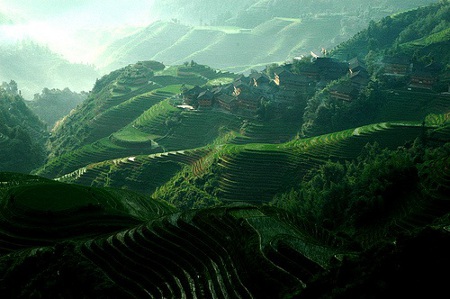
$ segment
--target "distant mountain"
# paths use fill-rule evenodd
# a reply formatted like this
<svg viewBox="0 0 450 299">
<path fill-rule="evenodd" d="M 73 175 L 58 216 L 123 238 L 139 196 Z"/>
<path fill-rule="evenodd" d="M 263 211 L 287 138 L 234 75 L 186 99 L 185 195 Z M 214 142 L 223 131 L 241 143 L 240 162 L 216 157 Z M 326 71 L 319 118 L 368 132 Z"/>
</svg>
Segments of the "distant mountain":
<svg viewBox="0 0 450 299">
<path fill-rule="evenodd" d="M 14 171 L 27 173 L 40 165 L 44 162 L 46 155 L 44 147 L 47 136 L 45 124 L 40 121 L 39 119 L 26 105 L 23 98 L 19 95 L 16 82 L 12 81 L 9 83 L 4 83 L 0 88 L 0 169 L 3 171 Z"/>
<path fill-rule="evenodd" d="M 169 64 L 180 64 L 186 61 L 194 60 L 218 69 L 225 69 L 236 72 L 248 71 L 252 68 L 261 68 L 272 62 L 283 62 L 297 56 L 306 55 L 311 51 L 320 52 L 322 48 L 330 48 L 346 40 L 359 31 L 366 27 L 369 22 L 400 11 L 435 2 L 430 0 L 417 0 L 404 3 L 380 1 L 359 1 L 355 6 L 355 1 L 311 1 L 307 0 L 267 1 L 213 1 L 206 4 L 202 1 L 184 2 L 174 0 L 155 3 L 155 13 L 160 13 L 168 18 L 172 17 L 172 21 L 159 21 L 136 33 L 111 44 L 97 60 L 98 66 L 108 72 L 139 60 L 156 60 Z"/>
<path fill-rule="evenodd" d="M 30 41 L 24 41 L 14 45 L 0 45 L 0 82 L 14 80 L 19 84 L 22 94 L 26 99 L 31 100 L 35 94 L 40 92 L 44 87 L 63 89 L 67 87 L 74 91 L 88 91 L 92 89 L 93 83 L 99 76 L 97 71 L 92 65 L 76 64 L 72 64 L 57 54 L 51 51 L 46 47 Z"/>
<path fill-rule="evenodd" d="M 431 0 L 414 0 L 400 3 L 392 1 L 378 0 L 360 0 L 356 1 L 348 0 L 339 1 L 329 0 L 239 0 L 213 0 L 208 2 L 197 0 L 186 2 L 182 0 L 167 0 L 165 1 L 155 1 L 151 8 L 153 12 L 163 18 L 172 18 L 180 20 L 191 25 L 234 25 L 248 27 L 254 27 L 273 17 L 284 17 L 297 18 L 302 15 L 309 14 L 325 13 L 328 11 L 340 12 L 348 10 L 347 8 L 351 6 L 360 12 L 367 11 L 366 8 L 376 8 L 371 12 L 375 18 L 379 13 L 388 14 L 394 12 L 432 3 L 437 1 Z"/>
</svg>

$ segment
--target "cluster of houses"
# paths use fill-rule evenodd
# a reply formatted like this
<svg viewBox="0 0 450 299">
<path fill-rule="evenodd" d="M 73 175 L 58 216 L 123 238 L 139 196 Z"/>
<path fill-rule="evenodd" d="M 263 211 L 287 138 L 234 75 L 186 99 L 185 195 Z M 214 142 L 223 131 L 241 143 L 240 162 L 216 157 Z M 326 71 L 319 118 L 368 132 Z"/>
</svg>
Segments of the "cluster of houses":
<svg viewBox="0 0 450 299">
<path fill-rule="evenodd" d="M 241 115 L 250 116 L 255 116 L 262 103 L 270 101 L 275 109 L 281 110 L 286 107 L 294 105 L 301 99 L 305 100 L 315 92 L 317 88 L 348 74 L 349 70 L 348 63 L 343 63 L 331 58 L 317 57 L 310 63 L 303 65 L 299 72 L 294 73 L 291 71 L 293 64 L 284 64 L 272 70 L 272 78 L 263 72 L 252 72 L 249 76 L 241 75 L 235 79 L 232 83 L 224 85 L 211 87 L 204 87 L 196 86 L 190 89 L 186 89 L 182 91 L 182 95 L 184 104 L 182 107 L 194 107 L 198 109 L 205 109 L 218 108 Z"/>
<path fill-rule="evenodd" d="M 437 83 L 439 74 L 442 70 L 443 66 L 439 63 L 435 62 L 428 64 L 416 63 L 412 63 L 410 58 L 406 56 L 397 56 L 393 57 L 385 57 L 383 61 L 384 67 L 384 74 L 390 76 L 400 77 L 404 77 L 409 76 L 408 88 L 414 88 L 432 90 L 435 84 Z"/>
<path fill-rule="evenodd" d="M 234 113 L 250 116 L 254 116 L 262 101 L 271 98 L 276 91 L 277 87 L 275 83 L 266 75 L 262 73 L 253 73 L 248 76 L 241 75 L 235 79 L 232 83 L 213 87 L 202 87 L 196 86 L 190 89 L 186 89 L 182 91 L 182 95 L 184 104 L 195 107 L 199 109 L 204 109 L 219 108 Z"/>
<path fill-rule="evenodd" d="M 405 78 L 407 82 L 406 87 L 411 90 L 412 89 L 432 90 L 438 81 L 439 74 L 442 69 L 442 65 L 438 63 L 422 64 L 419 63 L 413 64 L 408 56 L 400 56 L 384 57 L 381 64 L 383 75 L 389 78 Z M 331 98 L 347 101 L 353 101 L 358 95 L 360 90 L 370 82 L 370 76 L 363 62 L 359 58 L 354 58 L 348 61 L 348 68 L 349 72 L 348 76 L 349 80 L 333 86 L 329 90 Z"/>
<path fill-rule="evenodd" d="M 335 99 L 347 101 L 351 101 L 355 99 L 358 95 L 359 91 L 366 86 L 370 81 L 370 76 L 363 62 L 357 58 L 354 58 L 348 61 L 348 74 L 349 80 L 342 83 L 334 86 L 330 88 L 330 96 Z"/>
<path fill-rule="evenodd" d="M 286 107 L 295 105 L 296 101 L 307 100 L 315 91 L 323 89 L 330 82 L 344 77 L 348 79 L 330 87 L 329 92 L 331 97 L 338 100 L 351 101 L 357 97 L 361 89 L 367 86 L 370 81 L 370 76 L 363 62 L 357 58 L 350 59 L 347 63 L 328 57 L 314 57 L 310 62 L 301 64 L 296 73 L 292 72 L 293 64 L 285 64 L 273 69 L 270 78 L 265 72 L 252 72 L 249 76 L 241 75 L 230 84 L 211 87 L 204 87 L 196 86 L 190 89 L 183 90 L 182 95 L 184 103 L 183 107 L 194 107 L 198 109 L 207 109 L 218 108 L 241 115 L 250 116 L 255 116 L 262 103 L 270 101 L 275 109 L 281 110 Z M 405 77 L 410 78 L 409 86 L 414 88 L 431 89 L 436 82 L 440 68 L 439 64 L 421 65 L 413 65 L 408 58 L 400 57 L 387 57 L 383 60 L 384 74 L 388 76 Z"/>
</svg>

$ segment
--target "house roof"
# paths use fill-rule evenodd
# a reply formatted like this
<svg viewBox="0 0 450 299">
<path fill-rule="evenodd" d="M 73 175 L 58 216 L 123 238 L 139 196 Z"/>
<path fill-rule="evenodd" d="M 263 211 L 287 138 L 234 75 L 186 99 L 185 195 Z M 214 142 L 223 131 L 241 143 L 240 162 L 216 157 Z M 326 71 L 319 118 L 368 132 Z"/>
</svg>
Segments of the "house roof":
<svg viewBox="0 0 450 299">
<path fill-rule="evenodd" d="M 341 94 L 352 95 L 356 95 L 358 91 L 357 90 L 357 89 L 350 84 L 339 84 L 330 88 L 330 92 L 333 92 Z"/>
<path fill-rule="evenodd" d="M 355 58 L 351 59 L 348 62 L 350 71 L 351 70 L 353 70 L 359 68 L 365 68 L 365 66 L 356 56 Z"/>
<path fill-rule="evenodd" d="M 193 95 L 195 94 L 198 94 L 204 91 L 205 89 L 200 87 L 200 86 L 197 85 L 193 87 L 194 88 L 189 89 L 184 93 L 188 94 Z"/>
<path fill-rule="evenodd" d="M 279 78 L 287 78 L 292 76 L 293 74 L 289 71 L 285 69 L 282 69 L 279 73 L 275 73 L 277 74 Z"/>
<path fill-rule="evenodd" d="M 410 63 L 410 58 L 406 56 L 385 56 L 383 59 L 383 63 L 390 64 L 407 65 L 411 64 Z"/>
<path fill-rule="evenodd" d="M 251 78 L 256 80 L 263 79 L 261 78 L 269 80 L 269 78 L 266 74 L 262 73 L 258 73 L 260 72 L 256 73 L 253 73 L 248 76 Z"/>
<path fill-rule="evenodd" d="M 364 78 L 368 79 L 369 77 L 368 73 L 365 71 L 359 70 L 361 71 L 358 71 L 351 73 L 350 78 L 352 79 L 360 77 L 358 78 Z"/>
<path fill-rule="evenodd" d="M 251 80 L 250 78 L 245 76 L 246 75 L 239 75 L 234 81 L 235 83 L 240 82 L 244 83 L 249 84 Z M 236 84 L 235 85 L 236 87 Z"/>
<path fill-rule="evenodd" d="M 224 94 L 220 94 L 222 95 L 218 96 L 218 100 L 221 102 L 227 103 L 229 104 L 236 100 L 236 98 L 232 96 Z"/>
<path fill-rule="evenodd" d="M 198 95 L 197 99 L 202 100 L 212 100 L 214 98 L 214 94 L 211 91 L 207 90 L 202 92 Z"/>
</svg>

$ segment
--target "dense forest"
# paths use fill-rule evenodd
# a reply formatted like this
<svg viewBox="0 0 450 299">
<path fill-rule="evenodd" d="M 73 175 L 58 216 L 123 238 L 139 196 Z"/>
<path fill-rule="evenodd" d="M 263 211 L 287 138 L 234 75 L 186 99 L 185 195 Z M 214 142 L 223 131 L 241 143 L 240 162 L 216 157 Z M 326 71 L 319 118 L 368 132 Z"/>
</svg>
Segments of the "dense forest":
<svg viewBox="0 0 450 299">
<path fill-rule="evenodd" d="M 46 130 L 46 126 L 26 105 L 23 98 L 19 94 L 17 83 L 14 80 L 9 83 L 3 83 L 0 93 L 0 142 L 2 146 L 0 161 L 1 169 L 7 171 L 7 170 L 27 173 L 39 166 L 45 161 L 46 153 L 44 145 L 48 136 Z"/>
<path fill-rule="evenodd" d="M 27 101 L 26 103 L 36 115 L 47 124 L 49 128 L 53 128 L 57 121 L 69 114 L 71 110 L 84 101 L 87 97 L 87 92 L 80 92 L 82 93 L 73 92 L 68 88 L 61 90 L 44 88 L 40 94 L 35 94 L 32 101 Z"/>
</svg>

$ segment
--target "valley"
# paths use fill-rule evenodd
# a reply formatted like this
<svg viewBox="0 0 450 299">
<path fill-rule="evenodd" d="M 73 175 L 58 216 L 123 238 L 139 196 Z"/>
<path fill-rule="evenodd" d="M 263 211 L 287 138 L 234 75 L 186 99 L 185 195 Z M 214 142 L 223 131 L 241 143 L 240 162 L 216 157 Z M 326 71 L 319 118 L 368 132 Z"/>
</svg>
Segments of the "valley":
<svg viewBox="0 0 450 299">
<path fill-rule="evenodd" d="M 296 17 L 288 14 L 259 21 L 250 29 L 239 23 L 238 14 L 229 16 L 227 25 L 211 19 L 200 26 L 185 25 L 178 19 L 156 22 L 141 32 L 116 42 L 102 61 L 106 74 L 93 80 L 90 92 L 75 92 L 70 89 L 44 88 L 31 104 L 25 100 L 18 82 L 11 80 L 0 88 L 0 292 L 8 298 L 50 297 L 83 298 L 337 298 L 435 297 L 446 290 L 446 276 L 441 274 L 450 264 L 448 257 L 450 230 L 450 110 L 449 1 L 440 2 L 387 16 L 348 38 L 338 25 L 323 33 L 328 24 L 349 22 L 341 13 Z M 240 13 L 249 16 L 264 5 L 259 1 Z M 327 42 L 327 50 L 310 46 Z"/>
</svg>

